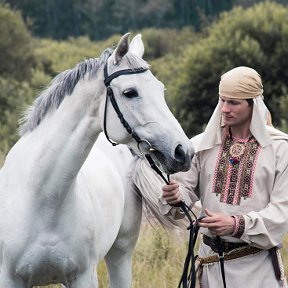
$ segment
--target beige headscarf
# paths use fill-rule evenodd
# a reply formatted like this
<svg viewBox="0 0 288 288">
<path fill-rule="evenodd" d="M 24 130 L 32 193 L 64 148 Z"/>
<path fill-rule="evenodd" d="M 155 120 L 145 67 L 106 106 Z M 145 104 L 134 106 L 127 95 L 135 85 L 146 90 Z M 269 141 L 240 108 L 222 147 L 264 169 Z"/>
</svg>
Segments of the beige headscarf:
<svg viewBox="0 0 288 288">
<path fill-rule="evenodd" d="M 260 75 L 252 68 L 240 66 L 242 67 L 237 67 L 223 74 L 219 86 L 219 95 L 229 98 L 240 99 L 253 99 L 253 112 L 250 127 L 250 131 L 262 147 L 272 144 L 272 139 L 288 139 L 288 135 L 272 127 L 269 121 L 269 117 L 270 113 L 263 100 L 263 87 Z M 222 134 L 221 127 L 221 105 L 219 101 L 210 119 L 204 132 L 192 139 L 196 152 L 212 148 L 213 146 L 221 143 Z M 267 126 L 269 123 L 271 126 Z"/>
<path fill-rule="evenodd" d="M 254 69 L 246 67 L 241 66 L 233 69 L 229 71 L 221 76 L 221 80 L 219 86 L 219 95 L 224 97 L 238 99 L 253 99 L 263 94 L 263 87 L 261 77 Z"/>
</svg>

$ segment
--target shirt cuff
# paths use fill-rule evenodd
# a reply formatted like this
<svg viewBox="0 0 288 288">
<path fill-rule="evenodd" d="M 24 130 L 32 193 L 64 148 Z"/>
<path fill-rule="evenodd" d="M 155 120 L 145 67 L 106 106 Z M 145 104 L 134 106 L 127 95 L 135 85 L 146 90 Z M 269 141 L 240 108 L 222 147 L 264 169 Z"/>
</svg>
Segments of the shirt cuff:
<svg viewBox="0 0 288 288">
<path fill-rule="evenodd" d="M 160 196 L 158 199 L 158 203 L 160 214 L 165 215 L 169 213 L 172 208 L 163 197 L 164 196 Z"/>
<path fill-rule="evenodd" d="M 244 232 L 245 228 L 245 220 L 243 216 L 241 215 L 235 215 L 231 216 L 235 219 L 235 228 L 233 233 L 232 236 L 240 239 L 242 236 Z"/>
<path fill-rule="evenodd" d="M 164 196 L 160 196 L 158 199 L 158 203 L 159 209 L 160 214 L 165 215 L 170 214 L 172 215 L 174 219 L 180 219 L 185 217 L 185 213 L 184 212 L 181 208 L 181 207 L 176 206 L 172 206 L 167 203 L 167 201 L 162 197 Z M 183 199 L 182 201 L 184 202 Z"/>
</svg>

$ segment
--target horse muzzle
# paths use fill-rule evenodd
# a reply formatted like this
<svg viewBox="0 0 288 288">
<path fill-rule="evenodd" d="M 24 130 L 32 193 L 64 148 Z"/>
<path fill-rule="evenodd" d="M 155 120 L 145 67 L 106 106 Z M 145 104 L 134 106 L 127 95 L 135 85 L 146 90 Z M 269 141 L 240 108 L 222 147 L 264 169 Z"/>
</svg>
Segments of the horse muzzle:
<svg viewBox="0 0 288 288">
<path fill-rule="evenodd" d="M 152 146 L 149 151 L 150 151 L 150 155 L 155 162 L 159 169 L 168 174 L 172 174 L 183 171 L 188 171 L 191 166 L 191 162 L 194 155 L 194 149 L 191 143 L 186 149 L 182 144 L 178 144 L 172 153 L 167 153 L 167 151 L 161 151 L 156 148 Z"/>
</svg>

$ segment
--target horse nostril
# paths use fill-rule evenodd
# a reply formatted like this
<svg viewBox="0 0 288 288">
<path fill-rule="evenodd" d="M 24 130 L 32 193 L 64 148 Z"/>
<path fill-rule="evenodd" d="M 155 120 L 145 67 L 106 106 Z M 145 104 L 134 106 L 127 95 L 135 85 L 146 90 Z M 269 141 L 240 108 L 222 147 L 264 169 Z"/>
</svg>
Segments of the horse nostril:
<svg viewBox="0 0 288 288">
<path fill-rule="evenodd" d="M 186 154 L 181 144 L 179 144 L 175 149 L 175 159 L 182 164 L 184 164 L 186 160 Z"/>
</svg>

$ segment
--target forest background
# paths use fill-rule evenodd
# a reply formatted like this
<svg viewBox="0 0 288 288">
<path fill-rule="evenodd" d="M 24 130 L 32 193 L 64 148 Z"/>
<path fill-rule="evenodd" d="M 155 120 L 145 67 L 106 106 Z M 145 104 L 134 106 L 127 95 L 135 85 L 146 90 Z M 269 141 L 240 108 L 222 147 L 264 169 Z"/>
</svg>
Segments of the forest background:
<svg viewBox="0 0 288 288">
<path fill-rule="evenodd" d="M 71 68 L 84 59 L 98 57 L 103 50 L 116 45 L 121 35 L 130 31 L 133 37 L 136 33 L 141 33 L 145 46 L 145 58 L 151 66 L 152 72 L 166 85 L 166 99 L 169 106 L 189 137 L 202 132 L 218 100 L 218 85 L 221 74 L 236 66 L 249 66 L 257 70 L 263 78 L 265 102 L 272 114 L 274 126 L 288 133 L 288 0 L 276 1 L 242 0 L 95 0 L 0 0 L 0 167 L 3 162 L 6 154 L 18 138 L 17 127 L 22 114 L 40 92 L 59 72 Z M 158 253 L 170 240 L 165 240 L 157 234 L 156 238 Z M 146 286 L 142 283 L 139 287 L 177 287 L 158 285 Z M 163 251 L 164 259 L 169 254 Z"/>
<path fill-rule="evenodd" d="M 201 132 L 205 126 L 217 102 L 218 85 L 221 74 L 234 67 L 243 65 L 255 68 L 262 75 L 265 101 L 272 114 L 274 126 L 288 132 L 288 56 L 288 0 L 276 1 L 238 0 L 129 0 L 69 0 L 40 0 L 0 0 L 0 152 L 3 158 L 18 138 L 17 130 L 18 122 L 26 106 L 30 104 L 37 95 L 59 72 L 71 68 L 84 59 L 98 57 L 103 50 L 117 44 L 120 36 L 129 31 L 133 35 L 141 32 L 146 49 L 144 56 L 151 65 L 151 71 L 166 85 L 166 101 L 189 137 Z"/>
</svg>

